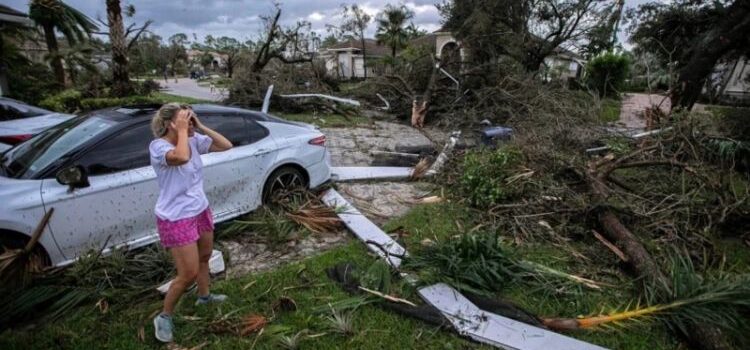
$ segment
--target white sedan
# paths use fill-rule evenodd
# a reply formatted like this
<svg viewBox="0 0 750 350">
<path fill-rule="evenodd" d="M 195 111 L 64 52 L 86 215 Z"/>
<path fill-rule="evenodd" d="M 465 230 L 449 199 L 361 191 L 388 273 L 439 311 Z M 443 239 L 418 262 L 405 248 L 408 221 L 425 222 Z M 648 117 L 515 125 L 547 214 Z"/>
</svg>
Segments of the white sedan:
<svg viewBox="0 0 750 350">
<path fill-rule="evenodd" d="M 153 210 L 158 194 L 158 187 L 155 174 L 149 163 L 148 145 L 153 138 L 150 129 L 151 116 L 161 106 L 131 106 L 98 111 L 72 119 L 46 130 L 2 154 L 0 168 L 0 245 L 13 248 L 22 246 L 45 213 L 54 207 L 54 212 L 40 240 L 40 250 L 54 267 L 69 264 L 88 251 L 124 247 L 131 249 L 156 242 L 158 238 Z M 251 211 L 260 206 L 268 195 L 279 188 L 292 186 L 317 187 L 330 179 L 330 156 L 325 146 L 325 136 L 311 125 L 286 121 L 260 112 L 215 105 L 192 105 L 202 122 L 227 137 L 235 146 L 229 151 L 202 155 L 205 192 L 211 204 L 215 222 L 221 222 Z"/>
<path fill-rule="evenodd" d="M 9 148 L 30 138 L 34 135 L 52 126 L 56 125 L 73 117 L 73 115 L 57 113 L 29 105 L 19 101 L 4 97 L 0 97 L 0 152 L 7 150 Z"/>
</svg>

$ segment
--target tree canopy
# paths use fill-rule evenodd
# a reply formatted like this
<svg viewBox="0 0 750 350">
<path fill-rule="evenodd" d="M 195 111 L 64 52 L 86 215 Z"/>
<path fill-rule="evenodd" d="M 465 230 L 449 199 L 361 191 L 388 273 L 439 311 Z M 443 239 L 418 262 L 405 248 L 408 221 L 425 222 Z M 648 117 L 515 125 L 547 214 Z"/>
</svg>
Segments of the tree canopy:
<svg viewBox="0 0 750 350">
<path fill-rule="evenodd" d="M 484 62 L 496 59 L 500 56 L 509 56 L 521 63 L 527 71 L 534 72 L 538 70 L 546 57 L 552 54 L 561 46 L 572 46 L 585 40 L 589 31 L 600 23 L 612 1 L 604 0 L 445 0 L 438 8 L 445 20 L 445 28 L 451 31 L 469 48 L 471 58 L 480 62 Z"/>
<path fill-rule="evenodd" d="M 388 4 L 383 11 L 379 13 L 375 20 L 377 24 L 377 31 L 375 36 L 379 44 L 387 44 L 391 49 L 392 57 L 395 58 L 397 50 L 401 49 L 406 46 L 407 42 L 410 38 L 410 34 L 408 28 L 406 27 L 407 21 L 411 20 L 414 16 L 414 12 L 404 5 L 396 6 Z"/>
</svg>

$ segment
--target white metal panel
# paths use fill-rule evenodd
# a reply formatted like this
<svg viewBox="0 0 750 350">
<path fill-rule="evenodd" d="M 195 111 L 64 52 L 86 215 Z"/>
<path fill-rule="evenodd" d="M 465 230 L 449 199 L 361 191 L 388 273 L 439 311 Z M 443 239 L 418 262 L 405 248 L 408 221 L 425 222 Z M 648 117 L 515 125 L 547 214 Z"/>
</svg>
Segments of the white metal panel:
<svg viewBox="0 0 750 350">
<path fill-rule="evenodd" d="M 376 243 L 382 247 L 386 252 L 372 244 L 367 244 L 368 248 L 387 261 L 391 265 L 397 268 L 401 265 L 401 259 L 397 256 L 402 256 L 406 254 L 406 250 L 378 227 L 363 215 L 336 191 L 332 189 L 326 192 L 322 199 L 324 203 L 332 207 L 336 208 L 338 215 L 344 223 L 361 241 L 366 242 L 371 241 Z"/>
<path fill-rule="evenodd" d="M 509 350 L 605 350 L 606 348 L 601 347 L 501 316 L 481 310 L 457 291 L 446 284 L 440 283 L 419 289 L 418 292 L 423 299 L 444 314 L 459 333 L 480 342 Z"/>
<path fill-rule="evenodd" d="M 388 179 L 392 180 L 399 179 L 407 179 L 411 177 L 413 170 L 414 169 L 410 167 L 331 167 L 332 179 L 336 181 L 374 180 L 383 180 Z"/>
</svg>

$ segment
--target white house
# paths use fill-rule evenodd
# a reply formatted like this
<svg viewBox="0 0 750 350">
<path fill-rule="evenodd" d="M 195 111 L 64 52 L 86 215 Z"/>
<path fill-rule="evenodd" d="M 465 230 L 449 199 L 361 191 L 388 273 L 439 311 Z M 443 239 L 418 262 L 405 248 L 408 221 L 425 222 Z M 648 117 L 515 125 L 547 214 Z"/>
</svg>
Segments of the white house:
<svg viewBox="0 0 750 350">
<path fill-rule="evenodd" d="M 364 70 L 364 62 L 365 58 L 362 53 L 362 44 L 360 40 L 354 39 L 351 39 L 334 45 L 325 49 L 321 56 L 325 61 L 328 74 L 344 79 L 361 78 L 365 77 Z M 367 56 L 367 76 L 374 76 L 379 73 L 379 69 L 381 65 L 374 61 L 377 59 L 389 55 L 389 48 L 383 45 L 378 44 L 376 40 L 372 39 L 365 39 L 364 51 Z"/>
<path fill-rule="evenodd" d="M 731 61 L 727 64 L 721 65 L 726 69 L 722 75 L 720 98 L 729 102 L 736 101 L 745 101 L 750 100 L 750 60 L 746 57 L 742 57 L 736 60 Z"/>
<path fill-rule="evenodd" d="M 413 40 L 409 45 L 427 45 L 434 49 L 434 55 L 445 63 L 458 60 L 464 61 L 468 52 L 454 36 L 451 32 L 442 28 L 434 32 Z M 545 73 L 544 78 L 549 79 L 556 78 L 563 79 L 580 77 L 585 61 L 582 56 L 571 51 L 559 47 L 555 49 L 555 54 L 546 58 L 544 63 L 543 72 Z"/>
</svg>

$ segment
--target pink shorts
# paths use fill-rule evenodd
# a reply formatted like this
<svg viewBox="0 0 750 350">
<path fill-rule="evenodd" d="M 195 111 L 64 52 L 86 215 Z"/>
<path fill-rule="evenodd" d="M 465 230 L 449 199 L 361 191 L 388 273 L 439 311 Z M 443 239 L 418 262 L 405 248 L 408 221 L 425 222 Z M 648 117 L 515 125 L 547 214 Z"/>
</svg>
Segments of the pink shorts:
<svg viewBox="0 0 750 350">
<path fill-rule="evenodd" d="M 210 208 L 208 208 L 196 216 L 173 221 L 165 220 L 157 217 L 157 226 L 162 246 L 168 248 L 183 246 L 198 241 L 201 234 L 214 231 L 214 225 Z"/>
</svg>

